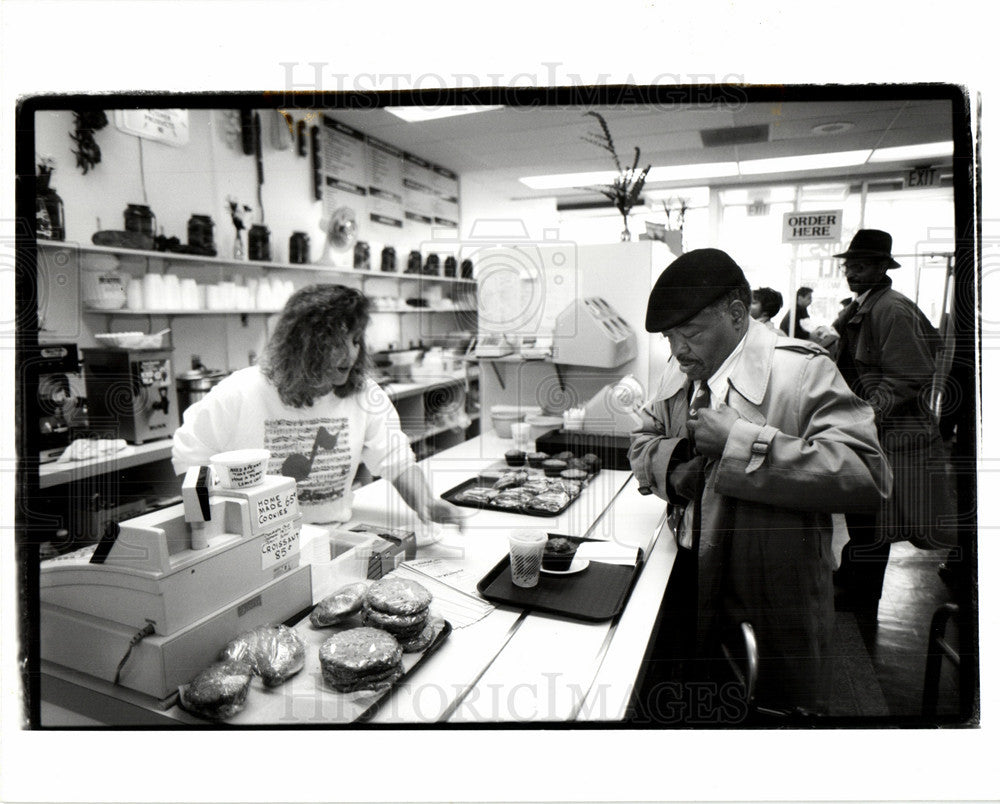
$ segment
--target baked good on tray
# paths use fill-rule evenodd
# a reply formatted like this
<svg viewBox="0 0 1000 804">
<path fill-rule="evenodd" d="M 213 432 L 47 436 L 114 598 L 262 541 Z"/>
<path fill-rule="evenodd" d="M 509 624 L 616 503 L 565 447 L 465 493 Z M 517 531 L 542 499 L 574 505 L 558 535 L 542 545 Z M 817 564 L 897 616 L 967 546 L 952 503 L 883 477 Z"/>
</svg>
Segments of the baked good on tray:
<svg viewBox="0 0 1000 804">
<path fill-rule="evenodd" d="M 324 627 L 334 625 L 342 622 L 361 611 L 364 599 L 367 592 L 367 584 L 363 582 L 358 582 L 347 585 L 321 600 L 315 607 L 310 615 L 310 621 L 314 627 Z"/>
<path fill-rule="evenodd" d="M 322 644 L 319 650 L 319 658 L 323 680 L 332 688 L 342 693 L 363 689 L 374 689 L 384 684 L 389 684 L 402 674 L 402 648 L 396 638 L 384 630 L 363 626 L 346 630 L 333 635 Z"/>
<path fill-rule="evenodd" d="M 251 683 L 253 674 L 249 664 L 240 661 L 228 660 L 215 663 L 201 671 L 188 684 L 180 686 L 179 697 L 181 706 L 191 713 L 214 720 L 225 720 L 237 714 L 244 708 Z"/>
<path fill-rule="evenodd" d="M 259 675 L 266 686 L 277 686 L 300 671 L 305 665 L 305 644 L 301 637 L 290 627 L 283 625 L 263 625 L 239 635 L 225 646 L 220 657 L 221 661 L 232 660 L 241 661 L 247 663 L 254 674 Z"/>
<path fill-rule="evenodd" d="M 568 465 L 566 461 L 556 458 L 552 458 L 543 462 L 542 467 L 546 475 L 552 477 L 558 477 L 562 471 L 566 469 Z"/>
<path fill-rule="evenodd" d="M 388 577 L 373 582 L 369 587 L 364 601 L 372 608 L 390 614 L 414 614 L 426 610 L 431 603 L 432 595 L 425 587 L 418 583 L 407 579 L 392 577 Z"/>
<path fill-rule="evenodd" d="M 526 462 L 526 456 L 525 451 L 514 449 L 506 452 L 505 455 L 505 459 L 507 464 L 512 467 L 517 467 L 524 466 Z"/>
<path fill-rule="evenodd" d="M 418 635 L 424 628 L 427 618 L 427 609 L 413 614 L 397 614 L 387 613 L 373 608 L 366 603 L 362 610 L 362 620 L 364 624 L 387 631 L 400 639 L 411 639 Z"/>
<path fill-rule="evenodd" d="M 568 570 L 573 560 L 577 547 L 576 543 L 564 537 L 550 537 L 547 541 L 543 555 L 542 564 L 543 568 L 555 571 L 564 571 Z"/>
<path fill-rule="evenodd" d="M 566 493 L 562 491 L 548 491 L 534 497 L 528 501 L 527 506 L 530 509 L 553 513 L 559 512 L 571 502 L 571 497 Z"/>
<path fill-rule="evenodd" d="M 408 639 L 399 640 L 404 653 L 413 653 L 425 650 L 434 640 L 444 627 L 444 622 L 443 618 L 433 616 L 429 616 L 422 630 L 415 636 Z"/>
<path fill-rule="evenodd" d="M 526 458 L 529 466 L 533 468 L 541 468 L 543 462 L 549 458 L 548 454 L 544 452 L 533 452 L 527 454 Z"/>
</svg>

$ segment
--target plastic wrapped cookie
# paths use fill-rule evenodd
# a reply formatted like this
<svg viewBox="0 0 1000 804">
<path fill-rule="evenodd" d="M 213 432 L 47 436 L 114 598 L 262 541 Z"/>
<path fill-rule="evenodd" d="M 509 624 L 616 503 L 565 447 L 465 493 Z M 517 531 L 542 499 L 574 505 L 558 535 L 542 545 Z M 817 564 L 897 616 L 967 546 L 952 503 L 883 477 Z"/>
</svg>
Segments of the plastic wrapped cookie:
<svg viewBox="0 0 1000 804">
<path fill-rule="evenodd" d="M 314 627 L 325 627 L 341 623 L 361 611 L 368 586 L 363 582 L 356 582 L 343 587 L 320 601 L 310 614 L 310 621 Z"/>
</svg>

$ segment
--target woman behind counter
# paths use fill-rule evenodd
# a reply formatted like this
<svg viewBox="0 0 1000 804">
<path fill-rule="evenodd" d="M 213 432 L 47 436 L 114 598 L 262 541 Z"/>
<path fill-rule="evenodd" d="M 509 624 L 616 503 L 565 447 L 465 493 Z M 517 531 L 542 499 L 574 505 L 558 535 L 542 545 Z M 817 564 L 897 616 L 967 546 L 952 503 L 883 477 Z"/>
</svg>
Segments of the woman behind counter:
<svg viewBox="0 0 1000 804">
<path fill-rule="evenodd" d="M 306 523 L 346 522 L 351 517 L 352 483 L 362 460 L 373 475 L 389 480 L 422 521 L 462 524 L 458 510 L 434 496 L 418 466 L 393 404 L 368 374 L 370 359 L 364 335 L 370 319 L 370 302 L 361 292 L 341 285 L 321 284 L 303 288 L 289 298 L 265 351 L 261 364 L 234 372 L 184 412 L 182 427 L 174 434 L 172 454 L 174 469 L 181 474 L 194 465 L 204 465 L 218 452 L 247 448 L 266 448 L 271 452 L 268 474 L 292 476 L 297 480 L 299 501 Z"/>
</svg>

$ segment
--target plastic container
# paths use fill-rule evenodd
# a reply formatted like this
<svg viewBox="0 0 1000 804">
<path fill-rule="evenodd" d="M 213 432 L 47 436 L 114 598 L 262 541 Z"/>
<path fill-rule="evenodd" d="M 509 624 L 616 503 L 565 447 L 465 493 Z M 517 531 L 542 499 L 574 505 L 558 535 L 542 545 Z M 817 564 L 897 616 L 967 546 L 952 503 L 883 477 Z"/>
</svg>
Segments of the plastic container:
<svg viewBox="0 0 1000 804">
<path fill-rule="evenodd" d="M 528 415 L 536 415 L 541 413 L 540 408 L 526 408 L 509 405 L 494 405 L 489 409 L 494 430 L 499 438 L 512 438 L 511 425 L 516 422 L 523 422 Z"/>
<path fill-rule="evenodd" d="M 229 489 L 241 489 L 250 488 L 263 484 L 268 462 L 271 455 L 270 451 L 263 449 L 245 449 L 219 453 L 211 456 L 210 462 L 218 478 L 220 486 Z"/>
<path fill-rule="evenodd" d="M 529 415 L 525 417 L 525 421 L 530 427 L 530 432 L 529 436 L 530 440 L 534 441 L 546 433 L 554 429 L 558 429 L 562 427 L 563 421 L 562 417 L 540 414 L 538 415 Z"/>
</svg>

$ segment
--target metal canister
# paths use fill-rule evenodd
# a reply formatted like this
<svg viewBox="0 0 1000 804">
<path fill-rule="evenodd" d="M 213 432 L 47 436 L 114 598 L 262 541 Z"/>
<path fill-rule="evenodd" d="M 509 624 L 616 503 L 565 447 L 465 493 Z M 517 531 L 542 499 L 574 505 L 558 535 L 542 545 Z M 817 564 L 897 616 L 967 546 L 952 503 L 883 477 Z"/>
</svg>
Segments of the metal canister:
<svg viewBox="0 0 1000 804">
<path fill-rule="evenodd" d="M 310 243 L 308 234 L 304 232 L 293 232 L 289 241 L 289 262 L 295 264 L 303 264 L 308 263 L 310 254 L 309 249 Z"/>
<path fill-rule="evenodd" d="M 396 272 L 396 253 L 394 247 L 390 246 L 383 247 L 381 254 L 381 259 L 380 270 L 383 272 Z"/>
<path fill-rule="evenodd" d="M 209 215 L 197 214 L 192 214 L 189 219 L 187 225 L 187 239 L 188 245 L 207 250 L 214 250 L 214 237 L 213 235 L 214 223 Z"/>
<path fill-rule="evenodd" d="M 156 219 L 155 215 L 148 206 L 137 204 L 128 204 L 124 214 L 124 223 L 126 231 L 144 234 L 152 238 L 156 236 Z"/>
<path fill-rule="evenodd" d="M 190 405 L 205 398 L 212 388 L 228 375 L 225 371 L 193 370 L 179 374 L 176 382 L 179 413 L 183 413 Z"/>
<path fill-rule="evenodd" d="M 420 274 L 422 270 L 422 257 L 419 250 L 411 250 L 408 256 L 407 265 L 404 273 L 409 274 Z"/>
<path fill-rule="evenodd" d="M 444 262 L 443 276 L 454 278 L 457 276 L 457 259 L 453 256 L 447 256 Z"/>
<path fill-rule="evenodd" d="M 470 259 L 466 259 L 461 262 L 460 271 L 461 269 L 461 278 L 466 279 L 473 279 L 473 263 Z"/>
<path fill-rule="evenodd" d="M 249 259 L 256 261 L 270 261 L 271 257 L 271 252 L 269 239 L 270 233 L 268 228 L 262 224 L 253 224 L 250 229 L 248 239 Z"/>
<path fill-rule="evenodd" d="M 364 241 L 359 241 L 354 245 L 353 262 L 354 269 L 365 270 L 370 270 L 371 266 L 370 247 L 368 243 Z"/>
<path fill-rule="evenodd" d="M 428 254 L 422 273 L 426 275 L 438 276 L 440 273 L 440 260 L 439 255 L 435 253 Z"/>
</svg>

